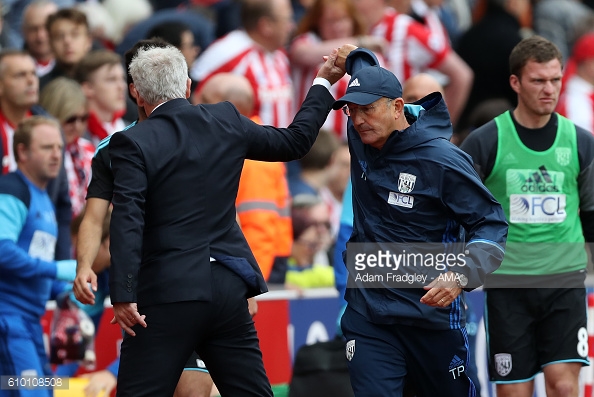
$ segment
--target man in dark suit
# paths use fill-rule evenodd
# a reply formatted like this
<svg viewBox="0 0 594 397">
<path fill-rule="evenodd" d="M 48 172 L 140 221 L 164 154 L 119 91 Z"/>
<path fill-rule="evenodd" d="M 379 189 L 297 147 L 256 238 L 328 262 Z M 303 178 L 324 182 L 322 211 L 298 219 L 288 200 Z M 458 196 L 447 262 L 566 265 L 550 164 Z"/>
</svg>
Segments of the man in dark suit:
<svg viewBox="0 0 594 397">
<path fill-rule="evenodd" d="M 235 199 L 243 162 L 245 158 L 267 161 L 288 161 L 302 157 L 309 151 L 333 103 L 328 88 L 345 74 L 335 63 L 337 52 L 330 54 L 294 121 L 285 129 L 257 125 L 243 116 L 229 103 L 192 106 L 186 101 L 191 91 L 184 57 L 175 47 L 140 50 L 130 67 L 139 104 L 146 112 L 148 119 L 127 131 L 113 135 L 109 144 L 114 176 L 114 207 L 111 226 L 111 250 L 110 289 L 116 321 L 127 333 L 122 344 L 117 396 L 171 396 L 187 358 L 193 349 L 204 359 L 222 396 L 273 396 L 264 370 L 258 338 L 245 299 L 266 292 L 267 288 L 259 268 L 235 219 Z"/>
</svg>

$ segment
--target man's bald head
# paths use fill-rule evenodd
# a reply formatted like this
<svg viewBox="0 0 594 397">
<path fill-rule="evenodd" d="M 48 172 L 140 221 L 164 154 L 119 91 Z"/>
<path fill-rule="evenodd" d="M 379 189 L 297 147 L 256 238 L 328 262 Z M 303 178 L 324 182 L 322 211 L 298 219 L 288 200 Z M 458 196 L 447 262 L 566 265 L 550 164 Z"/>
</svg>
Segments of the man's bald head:
<svg viewBox="0 0 594 397">
<path fill-rule="evenodd" d="M 411 103 L 420 99 L 433 92 L 439 92 L 444 96 L 444 90 L 441 84 L 432 76 L 426 73 L 420 73 L 406 80 L 403 86 L 403 94 L 402 96 L 405 103 Z"/>
<path fill-rule="evenodd" d="M 244 76 L 227 73 L 220 73 L 215 75 L 206 82 L 199 91 L 195 103 L 210 104 L 226 101 L 232 102 L 241 114 L 247 117 L 251 116 L 253 112 L 254 102 L 254 92 L 249 82 Z"/>
</svg>

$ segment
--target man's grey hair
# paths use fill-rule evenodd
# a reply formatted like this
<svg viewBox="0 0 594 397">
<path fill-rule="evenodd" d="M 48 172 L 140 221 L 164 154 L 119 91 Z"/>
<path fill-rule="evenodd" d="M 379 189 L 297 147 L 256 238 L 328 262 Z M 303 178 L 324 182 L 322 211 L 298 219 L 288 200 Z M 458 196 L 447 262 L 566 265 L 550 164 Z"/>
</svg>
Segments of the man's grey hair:
<svg viewBox="0 0 594 397">
<path fill-rule="evenodd" d="M 178 98 L 186 98 L 186 94 L 188 74 L 188 67 L 186 63 L 185 58 L 179 50 L 173 46 L 168 46 L 164 48 L 150 47 L 146 49 L 140 49 L 132 61 L 129 68 L 134 84 L 140 95 L 149 105 L 156 105 L 162 102 Z"/>
</svg>

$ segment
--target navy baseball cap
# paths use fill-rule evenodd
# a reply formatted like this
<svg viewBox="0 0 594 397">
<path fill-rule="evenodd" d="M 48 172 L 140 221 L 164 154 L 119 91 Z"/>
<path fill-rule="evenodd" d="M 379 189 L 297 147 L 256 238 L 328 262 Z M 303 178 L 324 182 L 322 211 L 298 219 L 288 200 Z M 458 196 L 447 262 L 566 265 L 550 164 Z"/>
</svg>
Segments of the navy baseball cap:
<svg viewBox="0 0 594 397">
<path fill-rule="evenodd" d="M 361 69 L 354 73 L 351 78 L 345 95 L 333 103 L 333 109 L 338 110 L 348 103 L 352 103 L 365 106 L 370 104 L 383 97 L 394 99 L 402 96 L 402 87 L 399 81 L 393 73 L 379 66 L 369 66 Z"/>
</svg>

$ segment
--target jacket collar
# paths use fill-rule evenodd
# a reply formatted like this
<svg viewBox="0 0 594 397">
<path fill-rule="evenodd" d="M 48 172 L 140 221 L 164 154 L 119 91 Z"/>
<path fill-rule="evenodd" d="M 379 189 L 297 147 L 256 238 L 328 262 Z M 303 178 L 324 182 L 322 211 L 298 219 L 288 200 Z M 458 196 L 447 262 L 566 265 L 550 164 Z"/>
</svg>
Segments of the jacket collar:
<svg viewBox="0 0 594 397">
<path fill-rule="evenodd" d="M 153 110 L 149 117 L 149 118 L 154 116 L 152 115 L 158 115 L 164 113 L 162 112 L 167 112 L 172 109 L 183 106 L 191 106 L 187 99 L 183 98 L 176 98 L 163 103 Z"/>
</svg>

